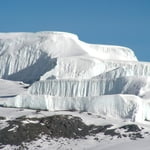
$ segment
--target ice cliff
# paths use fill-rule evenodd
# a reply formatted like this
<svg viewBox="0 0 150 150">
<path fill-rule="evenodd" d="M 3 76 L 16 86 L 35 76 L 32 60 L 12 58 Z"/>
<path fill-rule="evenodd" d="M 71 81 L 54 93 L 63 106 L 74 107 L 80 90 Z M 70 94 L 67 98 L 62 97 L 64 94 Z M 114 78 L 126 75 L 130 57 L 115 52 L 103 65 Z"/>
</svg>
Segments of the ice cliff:
<svg viewBox="0 0 150 150">
<path fill-rule="evenodd" d="M 107 60 L 112 59 L 110 60 L 138 61 L 133 52 L 133 51 L 128 48 L 117 46 L 98 45 L 88 44 L 84 42 L 80 41 L 76 35 L 70 33 L 56 32 L 38 32 L 36 33 L 0 33 L 0 77 L 2 78 L 14 80 L 21 80 L 28 83 L 32 83 L 37 80 L 39 80 L 41 76 L 45 74 L 46 72 L 50 72 L 50 76 L 46 76 L 46 78 L 51 78 L 52 75 L 60 78 L 65 77 L 69 78 L 72 77 L 90 78 L 99 74 L 104 71 L 103 68 L 103 63 L 99 60 Z M 100 68 L 98 72 L 98 67 Z"/>
<path fill-rule="evenodd" d="M 142 78 L 126 77 L 121 77 L 123 78 L 109 79 L 99 79 L 79 80 L 73 80 L 69 79 L 63 80 L 59 79 L 55 80 L 48 80 L 36 82 L 28 89 L 28 91 L 30 94 L 39 95 L 49 95 L 53 96 L 70 97 L 88 97 L 104 95 L 117 94 L 127 94 L 138 95 L 140 92 L 140 90 L 149 84 L 150 86 L 150 82 L 146 81 L 149 79 Z"/>
<path fill-rule="evenodd" d="M 5 79 L 22 81 L 31 84 L 27 91 L 25 91 L 17 96 L 6 100 L 5 101 L 1 100 L 0 104 L 9 107 L 21 107 L 35 109 L 44 109 L 52 111 L 59 110 L 69 110 L 86 111 L 102 115 L 119 119 L 143 122 L 146 120 L 150 120 L 150 70 L 150 63 L 146 62 L 139 62 L 131 49 L 124 47 L 118 46 L 89 44 L 82 41 L 74 34 L 61 32 L 38 32 L 36 33 L 0 33 L 0 78 Z"/>
</svg>

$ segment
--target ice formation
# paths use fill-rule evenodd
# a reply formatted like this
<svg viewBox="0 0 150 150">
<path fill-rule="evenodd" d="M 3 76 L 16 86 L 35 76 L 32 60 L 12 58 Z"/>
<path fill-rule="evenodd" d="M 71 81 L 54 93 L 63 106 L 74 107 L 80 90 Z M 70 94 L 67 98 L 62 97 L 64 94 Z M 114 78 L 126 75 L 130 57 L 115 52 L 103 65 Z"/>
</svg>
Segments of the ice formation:
<svg viewBox="0 0 150 150">
<path fill-rule="evenodd" d="M 139 62 L 131 49 L 119 46 L 103 45 L 89 44 L 82 41 L 74 34 L 61 32 L 38 32 L 36 33 L 0 33 L 0 78 L 5 79 L 22 81 L 31 84 L 27 91 L 19 94 L 15 97 L 8 98 L 0 101 L 1 105 L 9 107 L 21 107 L 35 109 L 44 109 L 52 111 L 59 110 L 72 110 L 85 111 L 119 119 L 143 122 L 150 119 L 150 63 L 146 62 Z"/>
<path fill-rule="evenodd" d="M 105 62 L 102 62 L 101 59 L 109 60 L 110 59 L 115 60 L 134 61 L 138 61 L 132 50 L 128 48 L 116 46 L 96 45 L 88 44 L 79 40 L 77 36 L 73 34 L 60 32 L 39 32 L 37 33 L 1 33 L 0 36 L 0 77 L 2 78 L 14 80 L 20 80 L 25 82 L 32 83 L 37 80 L 39 80 L 41 76 L 47 73 L 46 77 L 46 78 L 50 78 L 54 76 L 61 78 L 70 78 L 70 77 L 74 78 L 78 77 L 85 78 L 90 78 L 99 74 L 105 71 Z M 50 72 L 50 76 L 47 76 L 48 74 L 47 72 Z"/>
</svg>

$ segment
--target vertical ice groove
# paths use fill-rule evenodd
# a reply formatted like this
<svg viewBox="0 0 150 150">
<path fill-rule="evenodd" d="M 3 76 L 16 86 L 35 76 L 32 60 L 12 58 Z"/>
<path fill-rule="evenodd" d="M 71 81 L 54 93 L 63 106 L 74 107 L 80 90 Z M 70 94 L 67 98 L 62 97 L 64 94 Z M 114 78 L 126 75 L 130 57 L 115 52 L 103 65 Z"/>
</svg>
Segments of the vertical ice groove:
<svg viewBox="0 0 150 150">
<path fill-rule="evenodd" d="M 146 86 L 146 82 L 145 78 L 136 78 L 136 79 L 133 77 L 121 77 L 123 78 L 111 79 L 99 79 L 79 80 L 66 80 L 61 79 L 57 80 L 49 80 L 36 82 L 29 88 L 29 92 L 32 94 L 37 95 L 49 95 L 54 96 L 73 97 L 79 97 L 96 96 L 114 94 L 120 94 L 118 93 L 129 94 L 137 95 L 139 94 L 142 87 Z"/>
</svg>

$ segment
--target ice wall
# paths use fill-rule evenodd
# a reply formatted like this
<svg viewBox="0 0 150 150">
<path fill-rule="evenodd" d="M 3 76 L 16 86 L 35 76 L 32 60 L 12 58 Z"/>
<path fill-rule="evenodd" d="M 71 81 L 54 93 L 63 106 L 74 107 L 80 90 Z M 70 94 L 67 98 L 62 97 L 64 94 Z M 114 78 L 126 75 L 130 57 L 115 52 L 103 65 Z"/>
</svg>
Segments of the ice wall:
<svg viewBox="0 0 150 150">
<path fill-rule="evenodd" d="M 119 46 L 103 45 L 89 44 L 82 41 L 74 34 L 61 32 L 38 32 L 36 33 L 0 33 L 0 78 L 23 81 L 32 85 L 30 87 L 26 92 L 15 97 L 0 101 L 0 104 L 9 107 L 19 107 L 35 109 L 44 109 L 53 111 L 58 110 L 71 110 L 86 111 L 113 118 L 143 122 L 145 120 L 150 120 L 150 78 L 149 80 L 150 72 L 150 63 L 143 62 L 139 62 L 131 49 Z"/>
<path fill-rule="evenodd" d="M 144 122 L 145 119 L 150 119 L 148 111 L 150 108 L 150 103 L 144 101 L 138 97 L 137 96 L 129 95 L 111 95 L 95 97 L 53 97 L 49 95 L 32 95 L 28 94 L 30 95 L 20 95 L 13 99 L 15 100 L 9 99 L 3 104 L 8 107 L 16 107 L 47 110 L 51 111 L 68 110 L 84 111 L 89 112 L 100 115 L 100 116 L 104 116 L 107 118 L 112 118 L 139 122 Z"/>
<path fill-rule="evenodd" d="M 70 33 L 58 32 L 38 32 L 36 33 L 0 33 L 0 78 L 15 80 L 19 80 L 30 83 L 40 79 L 41 76 L 50 71 L 54 72 L 55 76 L 61 78 L 66 70 L 66 69 L 70 63 L 70 69 L 65 77 L 69 77 L 76 78 L 76 77 L 83 78 L 90 78 L 99 74 L 103 71 L 100 64 L 103 64 L 98 60 L 102 59 L 109 60 L 107 59 L 115 60 L 134 61 L 138 61 L 132 50 L 127 48 L 118 46 L 98 45 L 87 44 L 87 43 L 80 41 L 76 35 Z M 90 68 L 86 67 L 83 71 L 80 66 L 89 66 L 90 63 Z M 70 60 L 70 59 L 74 60 L 73 65 Z M 50 78 L 53 76 L 47 76 L 46 74 L 46 78 Z M 74 71 L 72 74 L 69 72 L 73 70 Z M 101 68 L 98 70 L 98 66 Z M 60 70 L 60 67 L 64 67 Z"/>
<path fill-rule="evenodd" d="M 44 80 L 53 78 L 58 79 L 87 79 L 92 78 L 92 77 L 102 73 L 105 71 L 105 63 L 100 60 L 97 59 L 92 57 L 86 57 L 81 56 L 79 57 L 72 57 L 58 58 L 57 60 L 57 64 L 55 68 L 47 72 L 41 76 L 40 80 Z"/>
<path fill-rule="evenodd" d="M 106 78 L 112 79 L 127 76 L 138 76 L 136 77 L 145 76 L 150 76 L 150 63 L 142 62 L 125 61 L 107 60 L 102 60 L 95 58 L 85 57 L 81 56 L 83 57 L 75 57 L 63 58 L 57 59 L 57 66 L 53 69 L 49 71 L 42 75 L 40 79 L 43 80 L 54 78 L 57 79 L 87 79 L 94 78 L 99 79 L 97 78 L 104 79 L 108 79 Z"/>
<path fill-rule="evenodd" d="M 148 62 L 135 62 L 127 61 L 129 62 L 121 61 L 114 61 L 108 60 L 110 61 L 104 61 L 105 65 L 106 65 L 106 69 L 105 72 L 106 72 L 113 69 L 120 68 L 122 67 L 126 72 L 126 75 L 131 76 L 150 76 L 150 63 Z"/>
<path fill-rule="evenodd" d="M 49 95 L 53 96 L 72 97 L 87 97 L 104 95 L 113 94 L 120 94 L 118 93 L 129 94 L 138 95 L 142 87 L 144 87 L 146 84 L 147 78 L 142 78 L 126 77 L 122 77 L 124 78 L 110 79 L 99 79 L 79 80 L 69 80 L 71 79 L 65 80 L 48 80 L 36 82 L 30 87 L 28 91 L 29 91 L 30 94 L 39 95 Z"/>
</svg>

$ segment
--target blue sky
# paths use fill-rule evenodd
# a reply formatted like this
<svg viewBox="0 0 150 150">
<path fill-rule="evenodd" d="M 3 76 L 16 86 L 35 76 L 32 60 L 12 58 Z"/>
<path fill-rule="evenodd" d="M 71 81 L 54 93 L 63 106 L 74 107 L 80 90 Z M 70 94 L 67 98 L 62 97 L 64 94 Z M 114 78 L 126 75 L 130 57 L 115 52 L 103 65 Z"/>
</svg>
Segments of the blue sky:
<svg viewBox="0 0 150 150">
<path fill-rule="evenodd" d="M 91 43 L 102 44 L 107 44 L 120 45 L 128 47 L 133 49 L 137 57 L 142 61 L 150 61 L 150 0 L 0 0 L 0 32 L 26 32 L 49 31 L 62 31 L 74 33 L 78 35 L 81 40 Z"/>
</svg>

